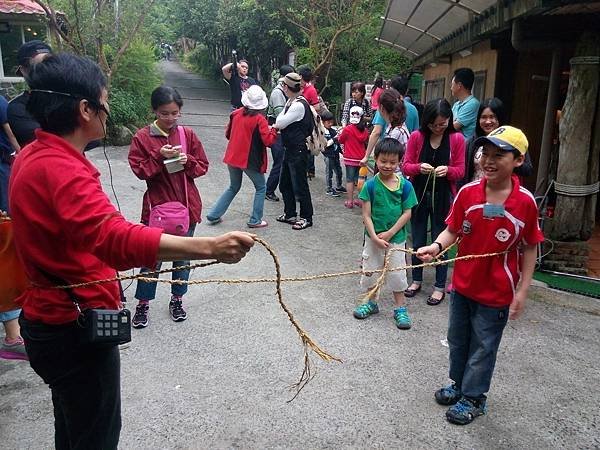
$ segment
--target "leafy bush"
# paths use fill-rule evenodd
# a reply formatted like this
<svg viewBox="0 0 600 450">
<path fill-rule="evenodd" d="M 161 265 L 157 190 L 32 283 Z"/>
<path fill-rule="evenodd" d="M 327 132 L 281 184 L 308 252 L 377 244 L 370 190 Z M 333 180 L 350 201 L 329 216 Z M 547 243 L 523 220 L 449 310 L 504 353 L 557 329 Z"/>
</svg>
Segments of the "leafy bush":
<svg viewBox="0 0 600 450">
<path fill-rule="evenodd" d="M 112 87 L 109 100 L 110 110 L 109 135 L 111 133 L 110 129 L 118 126 L 137 127 L 143 126 L 150 118 L 150 104 L 149 97 L 145 98 L 126 90 L 121 89 L 117 87 Z"/>
<path fill-rule="evenodd" d="M 109 102 L 111 109 L 111 119 L 109 125 L 109 136 L 118 126 L 125 126 L 129 128 L 136 128 L 145 125 L 150 117 L 150 100 L 151 92 L 160 84 L 161 80 L 157 70 L 153 47 L 139 40 L 134 40 L 124 55 L 121 61 L 112 77 Z M 109 62 L 114 55 L 114 51 L 108 51 Z"/>
<path fill-rule="evenodd" d="M 213 58 L 206 46 L 199 44 L 193 50 L 185 55 L 185 62 L 188 67 L 194 71 L 210 79 L 218 79 L 221 75 L 221 69 L 218 63 Z"/>
</svg>

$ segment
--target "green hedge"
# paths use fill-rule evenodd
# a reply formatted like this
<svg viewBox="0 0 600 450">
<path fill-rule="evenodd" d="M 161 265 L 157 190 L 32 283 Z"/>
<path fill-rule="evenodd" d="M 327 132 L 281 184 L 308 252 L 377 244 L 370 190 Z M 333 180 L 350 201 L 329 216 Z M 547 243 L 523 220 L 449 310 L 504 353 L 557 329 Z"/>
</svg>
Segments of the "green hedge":
<svg viewBox="0 0 600 450">
<path fill-rule="evenodd" d="M 213 59 L 209 51 L 205 46 L 198 44 L 194 49 L 185 55 L 184 63 L 188 68 L 210 79 L 219 79 L 221 76 L 221 68 Z"/>
</svg>

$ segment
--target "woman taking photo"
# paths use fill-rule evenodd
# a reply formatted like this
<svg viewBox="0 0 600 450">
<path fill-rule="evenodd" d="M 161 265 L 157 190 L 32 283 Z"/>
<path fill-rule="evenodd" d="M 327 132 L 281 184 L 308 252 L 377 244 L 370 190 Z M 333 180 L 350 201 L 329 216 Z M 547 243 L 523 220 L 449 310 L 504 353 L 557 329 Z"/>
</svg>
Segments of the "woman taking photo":
<svg viewBox="0 0 600 450">
<path fill-rule="evenodd" d="M 113 278 L 118 272 L 140 266 L 155 267 L 157 260 L 215 259 L 229 263 L 238 262 L 253 245 L 252 236 L 237 232 L 213 238 L 189 238 L 164 234 L 162 230 L 128 222 L 113 206 L 100 185 L 98 171 L 84 155 L 84 148 L 90 141 L 104 137 L 109 110 L 106 79 L 97 64 L 88 59 L 69 54 L 55 54 L 34 65 L 28 80 L 32 95 L 26 108 L 40 124 L 41 129 L 36 130 L 36 140 L 22 150 L 14 165 L 10 188 L 11 213 L 14 226 L 14 243 L 32 286 L 17 300 L 22 306 L 20 324 L 31 366 L 51 389 L 54 409 L 55 445 L 56 449 L 117 449 L 121 427 L 120 386 L 120 357 L 117 343 L 100 345 L 90 340 L 84 316 L 88 309 L 121 310 L 121 298 L 118 282 L 109 282 L 67 289 L 56 289 L 56 285 L 66 285 Z"/>
<path fill-rule="evenodd" d="M 458 184 L 458 188 L 470 182 L 480 180 L 483 176 L 483 171 L 479 165 L 479 161 L 481 157 L 482 149 L 481 145 L 477 147 L 473 144 L 477 138 L 489 135 L 493 131 L 503 125 L 507 124 L 507 116 L 503 102 L 498 98 L 495 97 L 484 100 L 480 105 L 477 117 L 475 134 L 466 141 L 465 168 L 464 178 Z M 515 174 L 522 177 L 527 177 L 533 172 L 533 168 L 529 151 L 525 156 L 525 160 L 523 164 L 515 169 Z"/>
<path fill-rule="evenodd" d="M 156 118 L 155 122 L 137 131 L 131 143 L 129 153 L 129 163 L 132 170 L 139 179 L 146 181 L 147 190 L 143 196 L 141 222 L 148 226 L 152 208 L 168 202 L 178 202 L 189 210 L 189 228 L 177 234 L 185 236 L 193 236 L 196 224 L 200 222 L 202 205 L 199 192 L 193 180 L 207 173 L 208 161 L 201 143 L 193 131 L 177 124 L 183 104 L 181 97 L 175 89 L 167 86 L 160 86 L 153 91 L 151 97 L 151 105 Z M 149 318 L 149 304 L 156 296 L 157 282 L 138 281 L 135 296 L 138 302 L 132 324 L 136 328 L 147 327 Z M 182 299 L 187 291 L 187 284 L 172 284 L 169 312 L 172 321 L 185 321 L 188 315 L 182 306 Z M 183 269 L 172 271 L 172 280 L 189 280 L 189 269 Z M 189 265 L 189 261 L 182 260 L 173 262 L 173 267 Z M 161 266 L 160 261 L 152 270 L 159 270 Z M 145 273 L 151 269 L 142 268 L 140 272 Z"/>
<path fill-rule="evenodd" d="M 402 167 L 403 174 L 413 183 L 419 204 L 412 209 L 411 228 L 414 249 L 426 245 L 428 227 L 433 241 L 445 228 L 445 219 L 450 209 L 452 196 L 456 194 L 456 182 L 464 176 L 464 139 L 461 133 L 455 132 L 452 126 L 452 112 L 450 104 L 444 99 L 437 99 L 429 102 L 425 107 L 420 129 L 412 133 L 407 144 L 407 149 Z M 436 265 L 436 274 L 433 292 L 427 299 L 427 305 L 439 305 L 444 299 L 447 274 L 447 265 Z M 413 268 L 412 273 L 412 283 L 405 292 L 405 296 L 412 297 L 421 290 L 423 279 L 423 268 Z M 420 264 L 420 260 L 413 255 L 412 265 Z"/>
<path fill-rule="evenodd" d="M 232 113 L 226 132 L 226 138 L 229 140 L 223 161 L 228 165 L 230 184 L 213 206 L 207 215 L 208 222 L 212 225 L 220 223 L 224 214 L 241 188 L 243 174 L 247 175 L 254 185 L 255 191 L 252 210 L 247 224 L 248 228 L 260 228 L 268 226 L 267 222 L 262 219 L 263 215 L 266 187 L 264 174 L 267 169 L 267 156 L 266 147 L 274 144 L 277 139 L 277 129 L 269 128 L 268 123 L 263 113 L 268 105 L 268 100 L 265 93 L 261 87 L 254 85 L 242 94 L 242 102 L 243 106 Z"/>
</svg>

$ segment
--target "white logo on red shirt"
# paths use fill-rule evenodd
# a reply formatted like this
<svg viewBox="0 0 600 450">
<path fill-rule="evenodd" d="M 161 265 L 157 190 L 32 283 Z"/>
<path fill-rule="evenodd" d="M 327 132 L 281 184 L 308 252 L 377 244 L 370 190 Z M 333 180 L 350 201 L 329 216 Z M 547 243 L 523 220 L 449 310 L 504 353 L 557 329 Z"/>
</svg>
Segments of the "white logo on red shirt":
<svg viewBox="0 0 600 450">
<path fill-rule="evenodd" d="M 510 239 L 511 235 L 509 231 L 505 228 L 501 228 L 496 231 L 495 236 L 498 241 L 502 242 L 506 242 Z"/>
</svg>

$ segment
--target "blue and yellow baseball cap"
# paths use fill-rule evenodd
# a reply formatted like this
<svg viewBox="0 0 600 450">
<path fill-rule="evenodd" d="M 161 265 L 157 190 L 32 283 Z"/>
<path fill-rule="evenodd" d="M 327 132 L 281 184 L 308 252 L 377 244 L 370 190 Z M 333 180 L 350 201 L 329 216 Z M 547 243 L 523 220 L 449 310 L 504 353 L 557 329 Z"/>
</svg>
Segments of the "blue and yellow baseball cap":
<svg viewBox="0 0 600 450">
<path fill-rule="evenodd" d="M 510 126 L 502 126 L 493 131 L 488 135 L 475 140 L 474 145 L 479 146 L 489 143 L 500 148 L 501 149 L 507 151 L 517 150 L 521 155 L 525 155 L 528 149 L 528 140 L 524 133 L 518 128 Z"/>
</svg>

